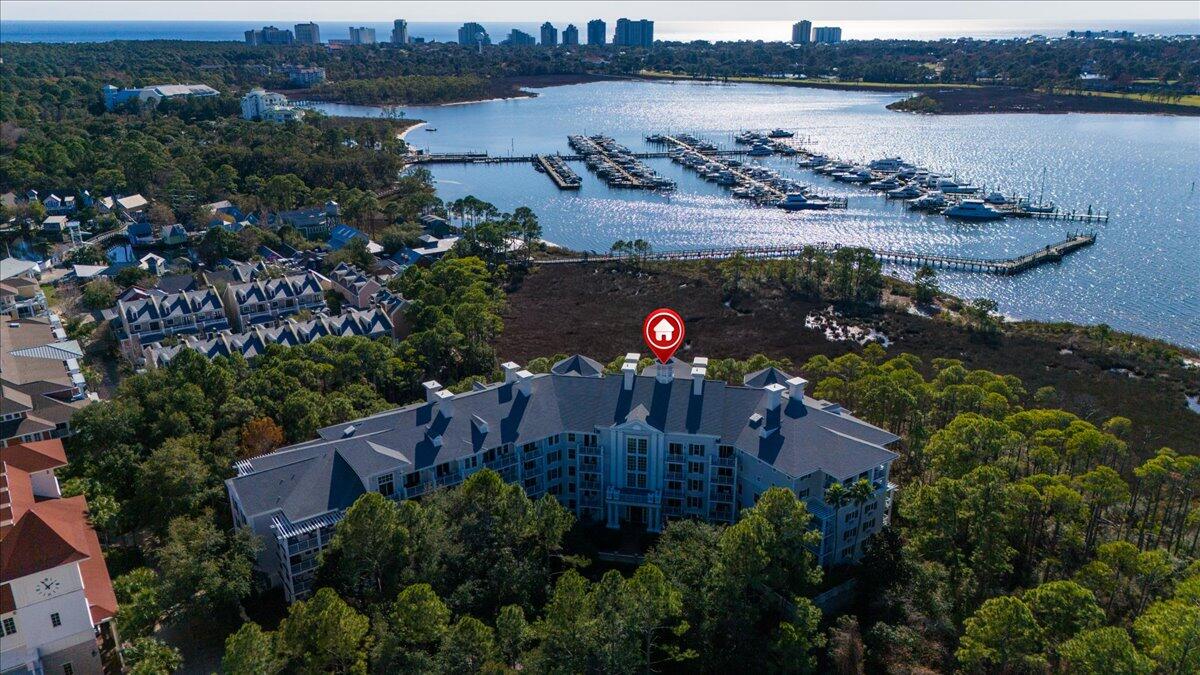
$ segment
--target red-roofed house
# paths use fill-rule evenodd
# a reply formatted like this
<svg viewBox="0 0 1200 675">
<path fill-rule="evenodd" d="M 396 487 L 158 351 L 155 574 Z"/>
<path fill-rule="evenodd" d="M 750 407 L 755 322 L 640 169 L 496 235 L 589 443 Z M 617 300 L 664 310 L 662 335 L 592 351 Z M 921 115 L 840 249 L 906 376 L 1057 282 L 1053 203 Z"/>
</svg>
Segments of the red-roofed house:
<svg viewBox="0 0 1200 675">
<path fill-rule="evenodd" d="M 101 636 L 114 645 L 116 638 L 112 621 L 118 607 L 97 536 L 88 519 L 86 499 L 82 496 L 63 498 L 53 470 L 66 464 L 66 456 L 60 439 L 0 447 L 0 672 L 61 673 L 69 675 L 104 672 L 100 652 Z"/>
</svg>

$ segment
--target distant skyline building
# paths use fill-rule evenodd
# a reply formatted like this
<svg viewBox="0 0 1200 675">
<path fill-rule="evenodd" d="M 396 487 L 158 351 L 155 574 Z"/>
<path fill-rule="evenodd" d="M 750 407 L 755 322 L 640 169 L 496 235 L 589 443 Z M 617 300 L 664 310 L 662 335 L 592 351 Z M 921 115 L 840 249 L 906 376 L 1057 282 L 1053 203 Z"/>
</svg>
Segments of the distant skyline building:
<svg viewBox="0 0 1200 675">
<path fill-rule="evenodd" d="M 403 19 L 396 19 L 393 23 L 393 29 L 391 35 L 391 42 L 395 44 L 408 44 L 410 41 L 408 30 L 407 21 Z"/>
<path fill-rule="evenodd" d="M 460 45 L 467 46 L 474 46 L 491 44 L 490 38 L 484 27 L 477 23 L 473 22 L 468 22 L 458 29 L 458 41 Z"/>
<path fill-rule="evenodd" d="M 558 30 L 548 21 L 542 24 L 540 28 L 540 43 L 545 46 L 554 46 L 558 44 Z"/>
<path fill-rule="evenodd" d="M 294 25 L 294 36 L 296 44 L 309 45 L 317 45 L 321 44 L 320 32 L 318 24 L 310 22 L 298 24 Z"/>
<path fill-rule="evenodd" d="M 842 31 L 840 27 L 815 27 L 813 37 L 813 42 L 823 44 L 836 44 L 842 42 Z"/>
<path fill-rule="evenodd" d="M 523 31 L 513 28 L 508 37 L 504 40 L 504 44 L 516 46 L 529 46 L 536 45 L 537 41 L 535 37 Z"/>
<path fill-rule="evenodd" d="M 812 22 L 808 20 L 802 20 L 792 25 L 792 35 L 791 42 L 797 44 L 807 44 L 811 42 L 812 38 Z"/>
<path fill-rule="evenodd" d="M 272 46 L 290 45 L 294 43 L 294 37 L 291 30 L 281 30 L 274 26 L 265 26 L 260 30 L 247 30 L 244 34 L 246 44 Z"/>
<path fill-rule="evenodd" d="M 654 40 L 653 36 L 654 22 L 646 19 L 638 20 L 631 20 L 624 17 L 617 20 L 613 41 L 613 45 L 651 48 Z"/>
<path fill-rule="evenodd" d="M 569 24 L 562 32 L 562 45 L 567 46 L 579 46 L 579 31 L 573 24 Z"/>
<path fill-rule="evenodd" d="M 364 27 L 349 27 L 350 43 L 353 45 L 365 45 L 376 44 L 376 33 L 375 28 L 362 26 Z"/>
<path fill-rule="evenodd" d="M 606 24 L 602 19 L 592 19 L 587 24 L 587 45 L 605 45 L 607 41 Z"/>
</svg>

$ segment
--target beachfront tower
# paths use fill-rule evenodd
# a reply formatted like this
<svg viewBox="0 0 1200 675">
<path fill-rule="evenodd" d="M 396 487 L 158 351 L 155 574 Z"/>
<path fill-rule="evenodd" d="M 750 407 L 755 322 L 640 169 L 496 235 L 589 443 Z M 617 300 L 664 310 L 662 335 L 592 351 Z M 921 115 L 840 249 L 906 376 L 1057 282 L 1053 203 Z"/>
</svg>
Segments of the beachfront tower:
<svg viewBox="0 0 1200 675">
<path fill-rule="evenodd" d="M 540 28 L 540 41 L 543 46 L 554 46 L 558 44 L 558 30 L 548 21 L 542 24 Z"/>
<path fill-rule="evenodd" d="M 579 31 L 573 24 L 569 24 L 562 32 L 562 45 L 567 46 L 579 46 Z"/>
<path fill-rule="evenodd" d="M 812 30 L 812 22 L 808 20 L 802 20 L 792 25 L 792 35 L 791 42 L 795 44 L 808 44 L 811 42 Z"/>
<path fill-rule="evenodd" d="M 587 45 L 599 46 L 605 45 L 607 41 L 606 28 L 606 23 L 600 19 L 593 19 L 588 22 L 587 27 Z"/>
</svg>

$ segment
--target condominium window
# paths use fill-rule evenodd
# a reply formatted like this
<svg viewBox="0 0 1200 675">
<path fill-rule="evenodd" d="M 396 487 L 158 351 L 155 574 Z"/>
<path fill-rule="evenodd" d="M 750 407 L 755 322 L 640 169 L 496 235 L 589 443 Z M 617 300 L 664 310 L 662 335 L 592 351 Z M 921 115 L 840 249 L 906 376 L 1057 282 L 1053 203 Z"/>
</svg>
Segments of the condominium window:
<svg viewBox="0 0 1200 675">
<path fill-rule="evenodd" d="M 733 457 L 734 447 L 729 445 L 720 445 L 718 451 L 719 457 L 724 458 L 729 458 Z"/>
<path fill-rule="evenodd" d="M 554 445 L 558 444 L 560 440 L 560 435 L 556 434 L 548 438 L 548 442 L 550 445 Z"/>
<path fill-rule="evenodd" d="M 703 456 L 705 453 L 705 446 L 701 444 L 689 444 L 689 455 L 694 456 Z"/>
<path fill-rule="evenodd" d="M 691 473 L 704 473 L 704 463 L 690 461 L 687 463 L 688 467 L 688 471 Z"/>
<path fill-rule="evenodd" d="M 678 456 L 683 454 L 683 444 L 674 442 L 668 444 L 668 453 L 673 456 Z"/>
<path fill-rule="evenodd" d="M 59 613 L 52 613 L 50 616 L 52 627 L 60 627 L 62 622 Z"/>
<path fill-rule="evenodd" d="M 842 557 L 845 558 L 852 557 L 854 552 L 855 547 L 853 545 L 846 547 L 842 550 Z"/>
<path fill-rule="evenodd" d="M 63 671 L 63 675 L 73 675 L 74 671 L 73 670 L 73 665 L 69 662 L 65 662 L 62 667 Z"/>
<path fill-rule="evenodd" d="M 531 453 L 536 451 L 537 447 L 536 443 L 531 442 L 523 445 L 521 450 L 526 453 Z"/>
<path fill-rule="evenodd" d="M 648 458 L 648 439 L 641 437 L 628 437 L 626 444 L 626 460 L 625 464 L 626 476 L 626 487 L 645 488 L 647 484 Z"/>
<path fill-rule="evenodd" d="M 394 481 L 394 477 L 391 473 L 377 478 L 378 488 L 378 492 L 385 497 L 391 497 L 395 492 Z"/>
<path fill-rule="evenodd" d="M 557 479 L 561 477 L 561 469 L 555 468 L 548 471 L 547 478 L 552 481 Z"/>
<path fill-rule="evenodd" d="M 686 498 L 687 507 L 690 509 L 695 509 L 702 508 L 703 504 L 703 501 L 701 497 L 694 496 L 690 496 Z"/>
<path fill-rule="evenodd" d="M 420 472 L 414 472 L 405 475 L 405 486 L 409 488 L 415 487 L 420 484 L 421 480 Z"/>
<path fill-rule="evenodd" d="M 575 442 L 576 440 L 576 434 L 574 433 L 569 433 L 567 434 L 568 440 L 568 442 Z"/>
<path fill-rule="evenodd" d="M 810 491 L 807 487 L 797 493 L 798 499 L 805 499 L 809 497 Z"/>
<path fill-rule="evenodd" d="M 688 489 L 692 491 L 699 491 L 703 490 L 704 484 L 703 480 L 697 479 L 688 479 Z"/>
<path fill-rule="evenodd" d="M 562 455 L 561 450 L 556 450 L 551 452 L 547 453 L 547 462 L 556 462 L 560 461 Z"/>
<path fill-rule="evenodd" d="M 10 617 L 3 619 L 3 635 L 9 636 L 17 632 L 16 631 L 15 618 Z"/>
</svg>

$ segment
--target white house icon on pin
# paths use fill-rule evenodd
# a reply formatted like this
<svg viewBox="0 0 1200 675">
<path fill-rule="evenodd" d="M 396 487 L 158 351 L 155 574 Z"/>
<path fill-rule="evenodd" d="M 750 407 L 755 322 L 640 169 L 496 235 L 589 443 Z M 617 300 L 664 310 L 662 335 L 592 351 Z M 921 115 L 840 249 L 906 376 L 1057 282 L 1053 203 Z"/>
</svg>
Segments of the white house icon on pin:
<svg viewBox="0 0 1200 675">
<path fill-rule="evenodd" d="M 654 335 L 655 342 L 670 342 L 673 338 L 675 328 L 667 319 L 663 318 L 653 327 Z"/>
</svg>

